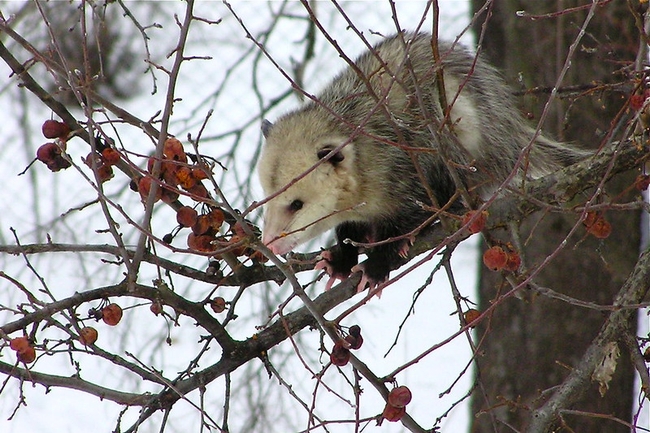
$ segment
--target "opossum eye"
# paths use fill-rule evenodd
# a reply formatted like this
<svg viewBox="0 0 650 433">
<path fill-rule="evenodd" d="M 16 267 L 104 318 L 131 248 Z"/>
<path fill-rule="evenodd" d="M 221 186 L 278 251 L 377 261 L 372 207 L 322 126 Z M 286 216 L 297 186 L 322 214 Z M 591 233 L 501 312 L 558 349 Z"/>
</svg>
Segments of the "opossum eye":
<svg viewBox="0 0 650 433">
<path fill-rule="evenodd" d="M 298 199 L 294 200 L 290 203 L 289 208 L 290 212 L 294 213 L 298 211 L 303 208 L 304 202 L 301 200 Z"/>
<path fill-rule="evenodd" d="M 332 164 L 336 164 L 344 160 L 344 156 L 342 152 L 338 150 L 334 155 L 333 154 L 329 160 Z M 318 151 L 317 154 L 318 159 L 321 159 L 327 156 L 334 148 L 335 147 L 328 147 L 330 146 L 323 148 Z"/>
</svg>

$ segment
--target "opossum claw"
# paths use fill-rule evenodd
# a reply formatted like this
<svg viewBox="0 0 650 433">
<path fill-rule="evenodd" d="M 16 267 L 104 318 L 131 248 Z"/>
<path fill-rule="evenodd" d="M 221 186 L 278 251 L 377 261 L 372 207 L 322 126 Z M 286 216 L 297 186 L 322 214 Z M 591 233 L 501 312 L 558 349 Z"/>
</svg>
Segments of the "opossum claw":
<svg viewBox="0 0 650 433">
<path fill-rule="evenodd" d="M 414 243 L 414 237 L 409 237 L 409 238 L 403 241 L 401 246 L 398 251 L 398 255 L 403 259 L 408 259 L 408 253 L 410 249 L 410 248 Z"/>
<path fill-rule="evenodd" d="M 331 289 L 336 281 L 338 280 L 342 281 L 348 278 L 349 274 L 338 272 L 335 271 L 331 263 L 333 257 L 330 251 L 324 251 L 318 256 L 319 260 L 314 267 L 315 270 L 324 270 L 330 277 L 325 287 L 325 292 Z"/>
<path fill-rule="evenodd" d="M 358 272 L 362 273 L 361 279 L 357 287 L 357 293 L 364 291 L 367 285 L 369 290 L 373 290 L 379 285 L 385 282 L 388 279 L 377 280 L 369 277 L 366 271 L 364 264 L 363 263 L 354 266 L 351 271 L 353 273 Z M 381 298 L 382 290 L 378 290 L 375 295 L 379 298 Z"/>
</svg>

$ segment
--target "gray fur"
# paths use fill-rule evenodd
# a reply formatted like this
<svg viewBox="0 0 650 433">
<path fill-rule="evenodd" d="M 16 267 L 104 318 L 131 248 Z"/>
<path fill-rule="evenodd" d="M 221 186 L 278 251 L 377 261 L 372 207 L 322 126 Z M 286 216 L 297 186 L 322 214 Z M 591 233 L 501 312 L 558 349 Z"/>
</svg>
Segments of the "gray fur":
<svg viewBox="0 0 650 433">
<path fill-rule="evenodd" d="M 470 186 L 499 183 L 510 174 L 522 150 L 533 138 L 534 130 L 515 105 L 511 92 L 496 69 L 479 57 L 474 65 L 475 57 L 459 46 L 451 50 L 451 45 L 441 41 L 439 45 L 447 88 L 456 85 L 452 92 L 447 89 L 446 100 L 453 106 L 459 84 L 465 85 L 460 97 L 468 98 L 476 112 L 480 142 L 477 149 L 457 137 L 446 127 L 441 127 L 443 117 L 433 61 L 430 36 L 425 34 L 404 34 L 404 40 L 398 36 L 387 39 L 375 48 L 376 53 L 366 52 L 355 63 L 363 76 L 368 77 L 373 93 L 381 97 L 391 85 L 391 74 L 397 79 L 390 89 L 385 107 L 391 116 L 388 120 L 385 110 L 378 109 L 363 129 L 374 137 L 363 136 L 356 139 L 357 149 L 364 166 L 360 171 L 373 177 L 367 183 L 387 182 L 384 186 L 392 190 L 411 177 L 401 171 L 412 172 L 412 161 L 399 147 L 384 144 L 388 142 L 438 150 L 442 147 L 448 149 L 448 156 Z M 324 116 L 333 117 L 328 111 L 333 112 L 351 126 L 360 125 L 377 103 L 376 98 L 369 95 L 366 83 L 359 76 L 358 72 L 348 67 L 317 98 L 322 108 L 311 102 L 305 109 L 322 110 Z M 527 163 L 528 175 L 533 178 L 547 174 L 583 156 L 581 152 L 540 135 L 536 140 Z M 425 172 L 441 170 L 439 157 L 420 158 Z M 337 125 L 338 133 L 349 134 L 351 129 Z M 462 126 L 466 113 L 462 113 L 458 125 Z M 409 42 L 408 63 L 404 44 Z M 383 68 L 377 55 L 387 64 Z M 404 185 L 409 191 L 413 184 Z"/>
<path fill-rule="evenodd" d="M 354 67 L 349 67 L 339 74 L 315 100 L 263 127 L 267 142 L 259 166 L 260 178 L 267 195 L 273 194 L 318 162 L 319 158 L 343 143 L 344 147 L 305 178 L 268 203 L 265 218 L 265 242 L 270 244 L 277 237 L 277 252 L 283 252 L 323 231 L 336 226 L 339 233 L 360 241 L 378 241 L 410 232 L 431 215 L 420 204 L 444 206 L 457 189 L 449 173 L 449 166 L 455 171 L 467 189 L 485 195 L 511 174 L 522 151 L 533 139 L 535 132 L 517 109 L 509 89 L 495 68 L 460 47 L 440 42 L 446 101 L 451 109 L 450 124 L 444 125 L 430 35 L 407 33 L 388 38 L 358 58 Z M 582 158 L 584 153 L 539 134 L 515 177 L 517 182 L 526 177 L 539 177 Z M 403 245 L 378 248 L 374 267 L 392 267 L 398 260 L 394 257 Z M 379 269 L 370 278 L 384 278 L 388 271 Z M 303 230 L 305 226 L 320 219 L 326 220 Z"/>
</svg>

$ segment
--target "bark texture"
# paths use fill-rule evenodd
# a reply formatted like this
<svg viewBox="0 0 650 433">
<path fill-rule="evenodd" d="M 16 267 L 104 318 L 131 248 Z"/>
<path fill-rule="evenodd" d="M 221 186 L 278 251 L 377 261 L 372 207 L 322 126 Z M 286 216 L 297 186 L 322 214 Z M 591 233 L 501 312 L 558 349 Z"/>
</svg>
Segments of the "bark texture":
<svg viewBox="0 0 650 433">
<path fill-rule="evenodd" d="M 555 387 L 563 382 L 599 331 L 608 313 L 529 293 L 523 293 L 523 299 L 509 298 L 498 307 L 491 318 L 477 327 L 477 336 L 481 340 L 477 359 L 480 384 L 473 396 L 472 409 L 475 416 L 471 431 L 476 433 L 526 431 L 533 410 L 543 404 Z M 609 83 L 623 80 L 622 68 L 631 66 L 635 59 L 638 43 L 638 34 L 627 2 L 610 2 L 598 8 L 578 47 L 562 86 L 584 86 L 584 90 L 554 103 L 543 129 L 560 139 L 579 143 L 586 147 L 598 148 L 628 96 L 621 91 L 588 91 L 591 83 Z M 553 88 L 565 62 L 568 52 L 587 16 L 589 9 L 553 14 L 586 3 L 575 1 L 540 2 L 536 1 L 495 1 L 489 12 L 478 17 L 474 27 L 478 39 L 483 29 L 482 50 L 502 71 L 514 89 Z M 604 241 L 596 240 L 580 229 L 567 240 L 566 247 L 534 278 L 537 284 L 578 299 L 609 306 L 637 260 L 639 251 L 639 212 L 607 212 L 607 216 L 614 228 L 612 235 Z M 592 383 L 577 403 L 571 409 L 608 415 L 630 421 L 632 411 L 634 371 L 622 345 L 622 355 L 608 392 L 601 398 L 597 383 Z M 555 250 L 577 221 L 575 216 L 544 214 L 529 219 L 519 230 L 524 249 L 525 264 L 533 269 Z M 630 428 L 611 420 L 589 416 L 566 415 L 557 421 L 557 432 L 628 432 Z M 479 293 L 481 310 L 490 306 L 507 285 L 502 276 L 482 268 Z M 550 94 L 538 91 L 521 98 L 522 109 L 537 121 Z M 611 198 L 628 188 L 637 172 L 614 179 L 607 186 L 607 195 Z M 484 6 L 484 0 L 473 0 L 473 7 L 476 12 Z M 616 198 L 619 202 L 634 199 L 632 192 Z M 525 14 L 545 16 L 534 20 Z M 504 240 L 512 241 L 509 234 L 504 233 Z M 575 202 L 585 202 L 586 195 Z"/>
</svg>

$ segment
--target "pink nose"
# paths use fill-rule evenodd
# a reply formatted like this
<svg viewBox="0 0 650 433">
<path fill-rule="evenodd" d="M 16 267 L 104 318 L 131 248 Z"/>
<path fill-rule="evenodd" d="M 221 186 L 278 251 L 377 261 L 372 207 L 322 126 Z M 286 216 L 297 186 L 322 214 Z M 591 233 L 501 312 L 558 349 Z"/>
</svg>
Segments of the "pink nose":
<svg viewBox="0 0 650 433">
<path fill-rule="evenodd" d="M 264 233 L 262 239 L 263 243 L 275 254 L 282 255 L 292 250 L 293 246 L 290 241 L 288 241 L 287 237 L 282 237 L 274 236 Z"/>
<path fill-rule="evenodd" d="M 282 254 L 280 253 L 280 249 L 279 247 L 276 243 L 272 243 L 272 244 L 266 246 L 275 254 Z"/>
<path fill-rule="evenodd" d="M 275 239 L 275 236 L 270 236 L 268 233 L 264 232 L 262 236 L 262 242 L 269 248 L 273 251 L 273 246 L 269 244 Z"/>
<path fill-rule="evenodd" d="M 273 240 L 278 241 L 277 236 L 272 236 L 267 233 L 263 233 L 262 240 L 262 241 L 274 254 L 278 254 L 279 248 L 278 243 Z"/>
</svg>

